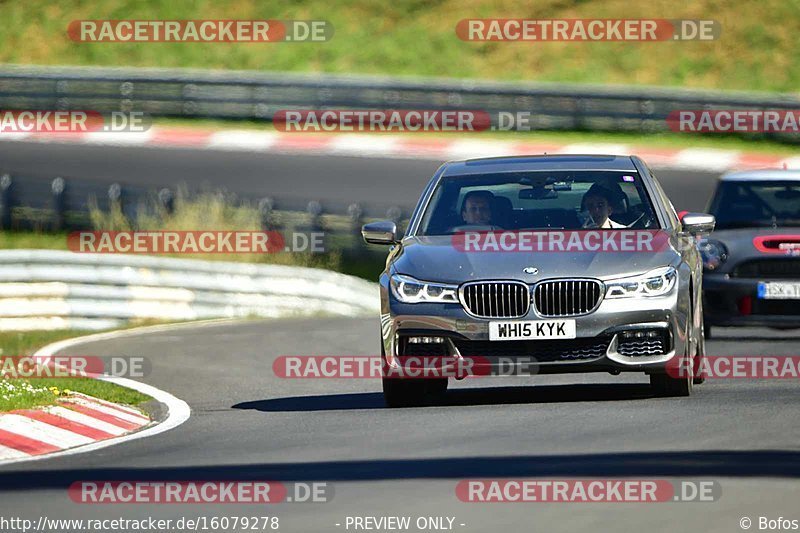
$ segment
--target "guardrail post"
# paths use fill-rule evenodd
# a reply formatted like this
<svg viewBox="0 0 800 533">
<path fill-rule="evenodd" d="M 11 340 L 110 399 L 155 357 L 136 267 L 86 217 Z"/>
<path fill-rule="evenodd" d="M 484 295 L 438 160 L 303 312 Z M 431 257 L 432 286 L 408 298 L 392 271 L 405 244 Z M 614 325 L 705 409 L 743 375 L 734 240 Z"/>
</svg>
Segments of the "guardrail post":
<svg viewBox="0 0 800 533">
<path fill-rule="evenodd" d="M 53 214 L 53 231 L 62 231 L 65 226 L 66 202 L 66 193 L 65 195 L 66 183 L 63 177 L 56 177 L 51 184 Z"/>
<path fill-rule="evenodd" d="M 360 204 L 357 203 L 353 203 L 348 206 L 347 211 L 351 226 L 351 230 L 354 241 L 352 247 L 359 250 L 364 249 L 366 244 L 361 237 L 361 230 L 363 223 L 363 210 Z"/>
<path fill-rule="evenodd" d="M 10 174 L 3 174 L 0 177 L 0 229 L 6 230 L 11 228 L 12 222 L 12 209 L 13 205 L 12 190 L 13 181 Z"/>
<path fill-rule="evenodd" d="M 169 216 L 173 214 L 174 210 L 174 195 L 172 191 L 168 188 L 162 188 L 158 193 L 158 199 L 159 205 L 163 213 Z"/>
<path fill-rule="evenodd" d="M 274 202 L 272 198 L 268 197 L 264 197 L 259 200 L 258 207 L 260 219 L 260 224 L 263 231 L 270 231 L 276 229 L 277 226 L 274 219 Z"/>
<path fill-rule="evenodd" d="M 402 235 L 401 222 L 403 218 L 403 210 L 398 206 L 392 206 L 387 210 L 386 215 L 387 219 L 392 220 L 397 225 L 398 231 L 398 235 Z"/>
<path fill-rule="evenodd" d="M 308 203 L 307 208 L 307 212 L 309 216 L 309 225 L 311 231 L 323 231 L 323 226 L 321 217 L 323 212 L 323 208 L 320 202 L 315 200 L 313 200 Z"/>
<path fill-rule="evenodd" d="M 118 212 L 121 217 L 127 218 L 124 211 L 124 193 L 121 185 L 117 183 L 113 183 L 108 190 L 109 208 L 109 212 Z"/>
</svg>

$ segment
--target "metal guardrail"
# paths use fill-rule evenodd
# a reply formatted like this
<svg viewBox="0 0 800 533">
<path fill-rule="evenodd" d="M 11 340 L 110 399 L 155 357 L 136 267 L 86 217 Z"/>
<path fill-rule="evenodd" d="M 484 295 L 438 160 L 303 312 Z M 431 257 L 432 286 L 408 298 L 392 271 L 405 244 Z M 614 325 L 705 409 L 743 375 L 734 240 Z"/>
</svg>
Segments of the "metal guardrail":
<svg viewBox="0 0 800 533">
<path fill-rule="evenodd" d="M 143 212 L 152 215 L 155 205 L 166 212 L 172 212 L 177 191 L 169 188 L 151 188 L 125 183 L 102 184 L 98 182 L 70 177 L 46 177 L 1 173 L 0 178 L 0 230 L 43 230 L 54 231 L 91 229 L 90 210 L 93 205 L 105 213 L 116 207 L 128 220 L 135 222 Z M 361 246 L 360 229 L 366 218 L 392 219 L 399 224 L 410 214 L 412 207 L 393 205 L 366 205 L 356 202 L 348 203 L 314 199 L 280 198 L 241 194 L 226 196 L 218 191 L 230 204 L 247 204 L 258 210 L 264 230 L 285 229 L 277 221 L 288 217 L 298 222 L 294 229 L 323 232 L 344 237 L 354 245 Z M 331 216 L 338 218 L 338 224 L 334 227 L 324 222 Z M 186 191 L 190 199 L 199 191 Z"/>
<path fill-rule="evenodd" d="M 668 130 L 665 119 L 670 112 L 680 109 L 800 109 L 800 99 L 792 95 L 623 86 L 599 86 L 529 83 L 499 83 L 469 80 L 320 75 L 226 71 L 69 67 L 37 67 L 8 65 L 0 67 L 0 109 L 41 109 L 110 111 L 142 111 L 154 116 L 270 120 L 277 111 L 287 109 L 316 109 L 333 108 L 372 109 L 379 108 L 412 109 L 482 110 L 491 113 L 496 126 L 496 112 L 530 112 L 532 128 L 544 130 L 557 129 L 655 132 Z M 798 135 L 760 134 L 797 142 Z"/>
<path fill-rule="evenodd" d="M 0 330 L 62 329 L 103 329 L 116 327 L 135 319 L 184 320 L 256 316 L 261 317 L 302 316 L 321 314 L 354 316 L 379 313 L 378 285 L 352 276 L 311 268 L 123 255 L 83 254 L 61 251 L 37 250 L 0 250 Z"/>
<path fill-rule="evenodd" d="M 469 80 L 262 73 L 257 72 L 76 67 L 52 67 L 0 65 L 0 109 L 87 110 L 100 112 L 123 111 L 142 111 L 155 116 L 270 120 L 278 110 L 336 108 L 367 109 L 383 108 L 416 109 L 482 110 L 489 112 L 496 126 L 497 112 L 530 112 L 534 129 L 573 129 L 656 132 L 668 129 L 664 118 L 675 109 L 800 109 L 800 99 L 791 95 L 656 88 L 519 83 L 497 83 Z M 0 174 L 0 228 L 82 229 L 88 227 L 88 198 L 95 197 L 100 208 L 105 210 L 113 202 L 119 202 L 132 220 L 144 198 L 155 193 L 134 185 L 120 184 L 107 187 L 72 176 L 42 178 Z M 324 213 L 351 217 L 355 229 L 364 217 L 402 219 L 411 206 L 340 204 L 313 198 L 247 198 L 265 210 L 265 220 L 273 210 L 304 212 L 317 221 Z M 799 142 L 800 135 L 752 134 Z"/>
</svg>

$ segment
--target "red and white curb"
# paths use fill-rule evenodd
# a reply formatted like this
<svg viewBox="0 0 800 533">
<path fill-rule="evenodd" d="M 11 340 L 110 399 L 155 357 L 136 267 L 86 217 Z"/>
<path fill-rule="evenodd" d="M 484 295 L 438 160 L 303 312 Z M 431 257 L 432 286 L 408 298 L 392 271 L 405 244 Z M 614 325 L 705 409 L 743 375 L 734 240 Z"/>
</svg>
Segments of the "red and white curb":
<svg viewBox="0 0 800 533">
<path fill-rule="evenodd" d="M 138 410 L 84 395 L 75 394 L 59 399 L 56 405 L 33 409 L 18 410 L 0 414 L 0 461 L 26 459 L 35 456 L 64 450 L 122 436 L 145 427 L 151 423 L 150 418 Z"/>
<path fill-rule="evenodd" d="M 77 423 L 94 430 L 94 434 L 118 432 L 122 429 L 122 433 L 107 438 L 90 440 L 90 436 L 65 429 L 65 427 L 49 424 L 40 426 L 41 420 L 20 423 L 19 418 L 31 418 L 10 412 L 18 418 L 12 420 L 18 424 L 36 425 L 47 430 L 52 435 L 64 436 L 67 430 L 70 434 L 67 442 L 53 437 L 42 437 L 42 432 L 36 433 L 41 439 L 34 439 L 51 445 L 54 449 L 48 453 L 33 454 L 5 444 L 0 445 L 0 465 L 67 456 L 89 452 L 115 445 L 149 437 L 174 429 L 188 420 L 191 415 L 190 407 L 186 402 L 159 388 L 127 378 L 102 377 L 98 379 L 132 389 L 151 397 L 162 405 L 166 411 L 164 418 L 156 423 L 148 419 L 146 423 L 133 427 L 142 421 L 135 416 L 143 417 L 142 412 L 124 413 L 128 408 L 83 396 L 65 399 L 65 403 L 55 406 L 89 417 L 89 413 L 99 412 L 104 413 L 103 417 L 91 416 L 94 421 L 90 425 L 83 417 L 57 409 L 55 413 L 66 419 L 63 423 L 75 428 Z M 95 334 L 55 342 L 40 349 L 32 357 L 46 362 L 47 358 L 80 345 L 91 342 L 114 340 L 119 338 L 185 329 L 206 327 L 230 323 L 232 319 L 216 319 L 191 323 L 148 326 Z M 10 433 L 19 434 L 18 430 Z"/>
<path fill-rule="evenodd" d="M 448 160 L 505 155 L 556 154 L 638 154 L 654 168 L 695 170 L 717 172 L 735 169 L 770 168 L 800 168 L 800 157 L 703 148 L 670 149 L 621 144 L 594 143 L 558 144 L 471 138 L 452 138 L 406 135 L 372 134 L 289 133 L 273 131 L 241 130 L 205 130 L 186 128 L 166 128 L 154 127 L 144 132 L 38 133 L 2 133 L 0 140 L 70 143 L 88 145 L 133 146 L 160 148 L 177 148 L 249 152 L 387 158 L 417 158 L 437 160 Z"/>
</svg>

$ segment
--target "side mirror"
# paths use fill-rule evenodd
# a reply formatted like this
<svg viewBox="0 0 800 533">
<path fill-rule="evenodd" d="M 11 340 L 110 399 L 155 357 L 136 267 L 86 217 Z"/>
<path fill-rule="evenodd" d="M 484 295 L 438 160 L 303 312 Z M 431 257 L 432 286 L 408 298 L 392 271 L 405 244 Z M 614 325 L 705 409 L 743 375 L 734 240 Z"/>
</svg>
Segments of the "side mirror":
<svg viewBox="0 0 800 533">
<path fill-rule="evenodd" d="M 396 223 L 390 220 L 384 220 L 371 223 L 364 225 L 361 232 L 363 238 L 367 243 L 372 244 L 390 245 L 398 243 L 397 234 L 397 228 Z"/>
<path fill-rule="evenodd" d="M 702 213 L 689 213 L 682 214 L 681 220 L 683 227 L 683 231 L 695 236 L 709 234 L 714 230 L 715 224 L 715 218 L 713 215 Z"/>
</svg>

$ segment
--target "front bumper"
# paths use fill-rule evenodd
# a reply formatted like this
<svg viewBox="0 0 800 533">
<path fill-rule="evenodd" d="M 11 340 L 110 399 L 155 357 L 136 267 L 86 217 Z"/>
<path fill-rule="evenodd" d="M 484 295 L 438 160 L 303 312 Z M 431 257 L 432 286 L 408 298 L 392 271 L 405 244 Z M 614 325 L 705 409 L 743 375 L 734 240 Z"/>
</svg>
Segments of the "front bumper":
<svg viewBox="0 0 800 533">
<path fill-rule="evenodd" d="M 489 322 L 502 319 L 483 319 L 470 316 L 460 304 L 403 304 L 388 296 L 384 301 L 382 320 L 384 351 L 388 364 L 398 363 L 397 358 L 408 354 L 407 337 L 432 336 L 445 338 L 445 353 L 437 354 L 458 357 L 478 356 L 508 370 L 518 361 L 515 374 L 544 374 L 586 372 L 633 372 L 660 373 L 676 355 L 685 353 L 687 334 L 687 314 L 678 303 L 679 290 L 675 289 L 669 296 L 650 298 L 604 299 L 598 308 L 590 314 L 570 318 L 576 321 L 576 339 L 553 341 L 489 341 Z M 664 332 L 663 350 L 646 350 L 639 352 L 631 349 L 631 338 L 623 338 L 623 332 L 644 330 Z M 537 315 L 532 308 L 528 315 L 515 320 L 552 320 Z"/>
<path fill-rule="evenodd" d="M 800 302 L 793 300 L 764 300 L 758 298 L 758 283 L 763 280 L 748 278 L 732 278 L 728 274 L 714 273 L 705 273 L 703 277 L 703 301 L 705 324 L 713 326 L 757 326 L 800 327 Z M 774 281 L 789 281 L 783 279 Z"/>
</svg>

